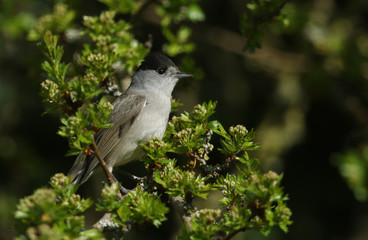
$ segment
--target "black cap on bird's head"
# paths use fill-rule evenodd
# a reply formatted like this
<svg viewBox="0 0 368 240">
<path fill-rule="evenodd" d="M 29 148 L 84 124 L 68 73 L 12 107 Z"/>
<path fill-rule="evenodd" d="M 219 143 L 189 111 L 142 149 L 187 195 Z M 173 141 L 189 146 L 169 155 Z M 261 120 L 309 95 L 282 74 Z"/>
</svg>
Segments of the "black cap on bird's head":
<svg viewBox="0 0 368 240">
<path fill-rule="evenodd" d="M 164 73 L 170 67 L 174 67 L 177 71 L 176 77 L 180 78 L 193 76 L 190 74 L 182 73 L 174 62 L 170 59 L 164 55 L 160 53 L 150 53 L 150 54 L 146 56 L 137 70 L 137 71 L 142 70 L 152 70 L 156 71 L 160 75 Z"/>
<path fill-rule="evenodd" d="M 149 53 L 144 59 L 138 69 L 139 70 L 154 70 L 156 71 L 161 68 L 172 66 L 178 69 L 178 68 L 174 62 L 170 59 L 164 55 L 160 53 Z"/>
</svg>

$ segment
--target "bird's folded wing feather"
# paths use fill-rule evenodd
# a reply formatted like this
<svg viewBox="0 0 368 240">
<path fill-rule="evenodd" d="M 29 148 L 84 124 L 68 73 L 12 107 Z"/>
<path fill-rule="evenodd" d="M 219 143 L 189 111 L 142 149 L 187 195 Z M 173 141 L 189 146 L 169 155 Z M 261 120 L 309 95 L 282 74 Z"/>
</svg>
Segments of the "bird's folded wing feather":
<svg viewBox="0 0 368 240">
<path fill-rule="evenodd" d="M 99 151 L 102 157 L 105 158 L 118 142 L 123 135 L 126 130 L 129 129 L 139 115 L 146 104 L 146 97 L 141 95 L 131 93 L 127 95 L 123 96 L 115 101 L 113 105 L 114 109 L 113 113 L 109 119 L 108 123 L 112 123 L 112 127 L 103 129 L 97 134 L 96 139 L 96 143 Z"/>
</svg>

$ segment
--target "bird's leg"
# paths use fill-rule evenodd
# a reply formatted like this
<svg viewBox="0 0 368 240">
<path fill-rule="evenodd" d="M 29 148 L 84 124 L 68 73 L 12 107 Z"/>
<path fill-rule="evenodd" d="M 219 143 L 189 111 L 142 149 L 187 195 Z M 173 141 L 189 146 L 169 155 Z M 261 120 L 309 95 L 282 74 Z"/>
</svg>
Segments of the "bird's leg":
<svg viewBox="0 0 368 240">
<path fill-rule="evenodd" d="M 122 199 L 124 195 L 125 196 L 128 192 L 133 191 L 126 188 L 123 186 L 122 185 L 114 175 L 112 173 L 112 176 L 115 182 L 119 182 L 120 184 L 120 189 L 119 196 L 120 194 L 119 198 Z M 107 183 L 104 181 L 102 181 L 102 184 L 104 185 Z"/>
<path fill-rule="evenodd" d="M 120 185 L 120 191 L 122 195 L 124 195 L 131 191 L 132 190 L 130 190 L 126 188 L 121 184 Z M 115 181 L 115 182 L 119 182 L 115 176 L 111 173 L 112 176 Z"/>
<path fill-rule="evenodd" d="M 143 177 L 139 177 L 129 173 L 120 169 L 116 168 L 115 171 L 118 171 L 120 175 L 121 174 L 138 183 L 139 182 L 143 180 L 145 178 Z M 121 185 L 121 187 L 120 191 L 122 194 L 126 194 L 131 191 L 133 191 L 126 188 Z M 116 179 L 115 176 L 114 178 Z"/>
</svg>

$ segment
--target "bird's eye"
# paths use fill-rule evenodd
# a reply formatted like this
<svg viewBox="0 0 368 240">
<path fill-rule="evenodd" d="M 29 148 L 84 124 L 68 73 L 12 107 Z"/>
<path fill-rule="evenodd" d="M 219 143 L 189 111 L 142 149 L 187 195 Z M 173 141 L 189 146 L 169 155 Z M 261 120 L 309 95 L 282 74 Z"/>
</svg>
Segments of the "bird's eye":
<svg viewBox="0 0 368 240">
<path fill-rule="evenodd" d="M 165 73 L 167 69 L 167 67 L 161 67 L 157 69 L 157 72 L 161 75 Z"/>
</svg>

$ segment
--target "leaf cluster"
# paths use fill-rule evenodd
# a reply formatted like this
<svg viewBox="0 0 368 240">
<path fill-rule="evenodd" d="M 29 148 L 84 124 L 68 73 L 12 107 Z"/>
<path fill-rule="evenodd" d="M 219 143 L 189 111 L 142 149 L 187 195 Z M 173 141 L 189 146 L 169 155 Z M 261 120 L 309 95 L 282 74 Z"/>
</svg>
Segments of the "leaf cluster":
<svg viewBox="0 0 368 240">
<path fill-rule="evenodd" d="M 221 199 L 222 205 L 226 210 L 224 213 L 225 225 L 231 229 L 251 229 L 259 231 L 265 234 L 268 234 L 273 226 L 277 224 L 282 230 L 287 231 L 287 226 L 292 223 L 289 219 L 291 214 L 290 210 L 286 207 L 285 202 L 288 198 L 283 193 L 280 183 L 282 177 L 271 171 L 264 174 L 252 174 L 248 176 L 246 174 L 230 175 L 228 174 L 219 178 L 215 185 L 225 196 Z M 246 217 L 244 219 L 244 213 Z"/>
<path fill-rule="evenodd" d="M 290 218 L 291 212 L 286 206 L 287 196 L 284 195 L 280 182 L 282 177 L 273 172 L 261 173 L 258 167 L 259 160 L 249 157 L 248 151 L 256 150 L 260 147 L 254 143 L 255 133 L 240 125 L 230 127 L 227 132 L 217 120 L 211 121 L 207 119 L 215 113 L 216 102 L 211 102 L 195 106 L 191 113 L 186 112 L 177 117 L 173 117 L 169 123 L 163 140 L 157 139 L 148 141 L 141 146 L 148 154 L 146 158 L 147 168 L 154 172 L 154 182 L 164 189 L 165 194 L 182 198 L 186 205 L 187 212 L 191 217 L 190 222 L 191 228 L 185 227 L 182 232 L 182 239 L 208 239 L 214 236 L 230 236 L 238 232 L 250 229 L 259 231 L 266 235 L 270 232 L 271 228 L 276 225 L 286 232 L 287 226 L 291 224 Z M 220 199 L 222 209 L 203 209 L 197 210 L 192 205 L 192 200 L 196 197 L 206 198 L 209 191 L 221 191 L 225 197 Z M 212 165 L 208 162 L 209 154 L 213 149 L 210 141 L 213 133 L 220 136 L 221 147 L 217 150 L 225 156 L 221 164 Z M 177 161 L 165 157 L 166 152 L 173 152 L 187 157 L 187 164 L 177 165 Z M 238 174 L 229 174 L 223 175 L 224 170 L 234 164 L 238 170 Z M 204 178 L 197 172 L 205 173 Z M 203 152 L 207 152 L 205 158 Z"/>
<path fill-rule="evenodd" d="M 212 130 L 216 124 L 216 121 L 208 122 L 208 118 L 214 114 L 217 103 L 211 101 L 200 105 L 196 105 L 191 113 L 185 112 L 178 117 L 174 116 L 170 122 L 169 122 L 165 133 L 164 140 L 172 144 L 172 151 L 178 154 L 186 154 L 193 157 L 193 161 L 188 163 L 194 166 L 198 160 L 201 164 L 205 164 L 205 161 L 209 159 L 208 155 L 213 149 L 213 145 L 209 143 L 213 133 Z"/>
<path fill-rule="evenodd" d="M 76 14 L 74 10 L 68 9 L 67 5 L 59 2 L 54 5 L 53 12 L 49 14 L 46 14 L 40 17 L 35 24 L 34 28 L 29 31 L 28 35 L 28 39 L 32 41 L 36 41 L 42 39 L 42 38 L 46 32 L 50 31 L 56 34 L 62 33 L 72 26 Z"/>
<path fill-rule="evenodd" d="M 125 71 L 132 75 L 134 67 L 138 66 L 142 59 L 148 53 L 148 49 L 144 47 L 144 45 L 138 42 L 130 31 L 132 27 L 130 24 L 122 19 L 115 21 L 116 15 L 116 11 L 106 11 L 101 13 L 99 17 L 88 16 L 84 16 L 83 23 L 86 29 L 81 33 L 91 38 L 91 39 L 95 45 L 93 48 L 90 44 L 85 44 L 80 61 L 90 69 L 86 72 L 94 72 L 98 79 L 104 79 L 112 77 L 116 71 Z"/>
<path fill-rule="evenodd" d="M 103 239 L 101 234 L 95 229 L 87 230 L 84 229 L 84 215 L 79 215 L 92 205 L 91 199 L 82 199 L 79 195 L 75 194 L 77 187 L 72 184 L 70 179 L 62 174 L 57 174 L 52 177 L 50 182 L 51 188 L 45 188 L 37 189 L 32 195 L 20 200 L 15 213 L 16 227 L 20 234 L 16 239 L 99 239 Z"/>
<path fill-rule="evenodd" d="M 128 225 L 133 225 L 152 224 L 157 227 L 159 227 L 163 221 L 167 220 L 165 215 L 169 210 L 160 199 L 157 193 L 149 193 L 145 191 L 140 187 L 137 187 L 126 195 L 121 200 L 117 197 L 120 189 L 120 184 L 115 183 L 110 186 L 106 185 L 102 191 L 102 197 L 97 206 L 97 210 L 102 211 L 107 211 L 112 212 L 112 217 L 115 223 L 116 223 L 122 227 L 126 227 Z"/>
<path fill-rule="evenodd" d="M 243 35 L 247 37 L 247 42 L 242 50 L 246 51 L 253 52 L 258 48 L 261 48 L 261 44 L 263 40 L 265 29 L 267 27 L 272 23 L 280 23 L 287 26 L 289 21 L 289 17 L 286 13 L 282 11 L 285 4 L 286 4 L 287 0 L 253 0 L 247 1 L 246 8 L 247 10 L 241 15 L 240 24 L 240 29 Z"/>
<path fill-rule="evenodd" d="M 172 160 L 167 164 L 166 164 L 162 171 L 156 171 L 154 180 L 164 188 L 166 189 L 165 193 L 171 195 L 175 197 L 179 196 L 185 199 L 189 202 L 196 196 L 206 199 L 208 192 L 211 188 L 210 184 L 206 184 L 206 178 L 201 177 L 200 175 L 196 176 L 196 174 L 192 171 L 182 171 L 179 167 L 175 167 L 176 160 Z"/>
<path fill-rule="evenodd" d="M 186 21 L 195 22 L 203 21 L 206 18 L 199 4 L 200 0 L 174 0 L 172 1 L 162 1 L 162 3 L 156 7 L 156 11 L 158 15 L 162 17 L 161 23 L 162 29 L 162 33 L 169 42 L 163 46 L 164 51 L 170 56 L 174 56 L 181 53 L 188 53 L 194 51 L 195 47 L 194 43 L 190 43 L 190 37 L 192 33 L 191 29 L 182 23 Z M 173 25 L 180 24 L 179 29 L 175 32 L 172 28 Z"/>
</svg>

